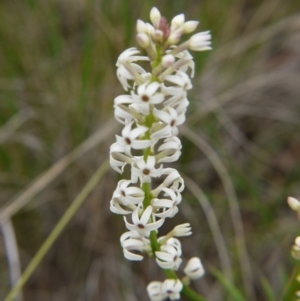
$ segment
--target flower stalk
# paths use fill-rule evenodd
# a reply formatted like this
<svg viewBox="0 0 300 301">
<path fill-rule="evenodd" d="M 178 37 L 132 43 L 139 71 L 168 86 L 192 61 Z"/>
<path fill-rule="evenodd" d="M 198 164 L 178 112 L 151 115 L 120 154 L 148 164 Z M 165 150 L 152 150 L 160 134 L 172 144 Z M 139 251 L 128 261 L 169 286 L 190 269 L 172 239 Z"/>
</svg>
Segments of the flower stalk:
<svg viewBox="0 0 300 301">
<path fill-rule="evenodd" d="M 146 254 L 154 258 L 158 265 L 163 271 L 167 278 L 164 282 L 153 281 L 146 287 L 151 301 L 158 301 L 168 299 L 179 300 L 182 293 L 190 300 L 198 301 L 205 300 L 188 286 L 189 281 L 202 277 L 204 272 L 200 258 L 193 258 L 189 260 L 185 269 L 184 284 L 176 274 L 182 262 L 182 256 L 181 244 L 177 237 L 190 236 L 192 231 L 189 223 L 179 225 L 165 236 L 158 236 L 158 230 L 168 218 L 174 217 L 179 211 L 178 206 L 182 199 L 181 193 L 184 188 L 184 181 L 176 169 L 164 167 L 163 163 L 168 163 L 177 161 L 181 154 L 181 143 L 178 137 L 178 128 L 185 120 L 185 115 L 189 102 L 187 98 L 187 90 L 192 88 L 191 78 L 194 74 L 194 60 L 188 50 L 202 51 L 211 49 L 209 32 L 204 32 L 192 35 L 188 40 L 178 45 L 183 35 L 193 32 L 198 25 L 197 21 L 186 21 L 183 14 L 174 17 L 170 24 L 161 15 L 158 9 L 154 7 L 149 14 L 152 24 L 137 20 L 137 42 L 147 55 L 143 56 L 137 48 L 130 48 L 124 51 L 119 57 L 116 64 L 118 78 L 127 94 L 116 97 L 114 102 L 115 114 L 117 121 L 124 125 L 121 136 L 116 135 L 116 141 L 110 148 L 110 163 L 112 168 L 121 174 L 128 165 L 131 170 L 131 180 L 120 180 L 110 202 L 110 208 L 113 213 L 124 215 L 124 220 L 126 227 L 129 231 L 124 233 L 120 239 L 124 255 L 128 260 L 141 261 Z M 148 70 L 139 65 L 139 61 L 148 62 Z"/>
</svg>

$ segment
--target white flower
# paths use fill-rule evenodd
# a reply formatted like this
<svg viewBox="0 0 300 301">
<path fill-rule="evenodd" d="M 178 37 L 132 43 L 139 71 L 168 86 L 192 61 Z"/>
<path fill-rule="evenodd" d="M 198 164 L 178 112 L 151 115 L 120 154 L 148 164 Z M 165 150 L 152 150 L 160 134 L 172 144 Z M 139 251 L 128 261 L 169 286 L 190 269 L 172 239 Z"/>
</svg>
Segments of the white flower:
<svg viewBox="0 0 300 301">
<path fill-rule="evenodd" d="M 145 140 L 137 139 L 149 130 L 148 128 L 143 126 L 139 126 L 135 129 L 131 129 L 133 124 L 134 123 L 130 123 L 125 126 L 122 131 L 122 137 L 117 135 L 116 134 L 116 139 L 118 144 L 123 146 L 125 154 L 129 156 L 132 156 L 131 152 L 131 148 L 136 149 L 145 149 L 151 145 L 151 140 Z"/>
<path fill-rule="evenodd" d="M 190 79 L 188 75 L 184 72 L 179 70 L 176 73 L 176 75 L 168 75 L 164 77 L 164 80 L 168 81 L 176 85 L 177 86 L 165 87 L 164 86 L 164 91 L 168 93 L 168 94 L 175 95 L 179 94 L 184 96 L 186 95 L 186 91 L 192 88 L 192 84 Z"/>
<path fill-rule="evenodd" d="M 136 208 L 136 204 L 142 203 L 144 199 L 144 191 L 141 189 L 137 187 L 129 187 L 132 181 L 128 180 L 120 180 L 118 183 L 117 187 L 113 194 L 112 199 L 110 202 L 110 209 L 113 213 L 125 215 L 126 214 L 132 213 Z"/>
<path fill-rule="evenodd" d="M 157 211 L 153 214 L 156 216 L 162 218 L 170 217 L 174 217 L 177 212 L 178 212 L 178 208 L 177 205 L 181 202 L 182 198 L 180 193 L 176 190 L 173 190 L 169 188 L 164 187 L 160 189 L 160 190 L 164 192 L 164 196 L 166 196 L 170 198 L 171 199 L 161 198 L 157 198 L 153 199 L 151 203 L 154 208 Z"/>
<path fill-rule="evenodd" d="M 149 239 L 146 238 L 140 235 L 136 232 L 134 232 L 128 231 L 130 232 L 126 232 L 121 236 L 120 240 L 124 255 L 126 259 L 134 261 L 140 261 L 144 258 L 143 257 L 142 255 L 131 252 L 131 251 L 140 252 L 150 252 L 151 248 Z"/>
<path fill-rule="evenodd" d="M 151 231 L 156 230 L 160 227 L 161 227 L 164 222 L 164 218 L 157 221 L 154 220 L 154 216 L 152 214 L 153 209 L 151 205 L 149 205 L 139 217 L 140 207 L 137 208 L 133 211 L 132 216 L 132 224 L 127 221 L 126 217 L 124 217 L 124 219 L 127 229 L 132 230 L 130 231 L 135 231 L 144 236 L 149 236 Z"/>
<path fill-rule="evenodd" d="M 188 236 L 192 234 L 191 229 L 191 227 L 189 223 L 183 223 L 185 224 L 181 224 L 177 226 L 172 230 L 173 236 L 179 237 Z"/>
<path fill-rule="evenodd" d="M 187 50 L 183 50 L 185 51 L 179 52 L 176 56 L 176 57 L 185 61 L 185 62 L 179 69 L 179 71 L 181 71 L 185 73 L 187 73 L 189 67 L 191 70 L 191 78 L 193 78 L 194 77 L 195 63 L 193 59 L 193 57 Z"/>
<path fill-rule="evenodd" d="M 149 83 L 145 83 L 139 86 L 137 90 L 137 94 L 132 93 L 132 98 L 134 103 L 138 104 L 141 113 L 145 114 L 143 115 L 148 115 L 150 111 L 149 108 L 150 104 L 158 104 L 163 102 L 164 100 L 164 95 L 161 93 L 157 93 L 157 91 L 160 87 L 160 84 L 157 82 L 156 82 Z"/>
<path fill-rule="evenodd" d="M 152 301 L 162 301 L 169 297 L 168 296 L 167 294 L 162 292 L 162 282 L 156 281 L 152 281 L 147 287 L 147 291 L 149 296 L 151 300 Z"/>
<path fill-rule="evenodd" d="M 183 287 L 183 285 L 179 279 L 168 279 L 164 281 L 161 288 L 162 292 L 167 294 L 168 297 L 172 300 L 179 300 L 180 298 L 180 293 Z"/>
<path fill-rule="evenodd" d="M 110 208 L 111 212 L 116 213 L 114 214 L 126 215 L 131 213 L 135 210 L 137 206 L 136 206 L 132 204 L 128 204 L 124 205 L 120 200 L 121 199 L 116 198 L 112 198 L 110 202 Z"/>
<path fill-rule="evenodd" d="M 136 80 L 138 75 L 146 72 L 142 67 L 137 64 L 132 62 L 139 61 L 149 61 L 149 58 L 146 56 L 135 56 L 140 52 L 134 47 L 132 47 L 122 52 L 118 59 L 116 64 L 117 68 L 117 76 L 124 89 L 126 91 L 131 87 L 128 83 L 129 80 Z"/>
<path fill-rule="evenodd" d="M 155 157 L 158 163 L 165 162 L 172 162 L 177 161 L 181 154 L 181 142 L 179 138 L 175 136 L 167 138 L 166 138 L 163 143 L 158 149 L 159 153 Z"/>
<path fill-rule="evenodd" d="M 184 267 L 184 272 L 187 276 L 189 278 L 193 280 L 202 277 L 205 273 L 205 272 L 201 262 L 199 258 L 195 257 L 192 257 L 188 262 L 185 268 Z"/>
<path fill-rule="evenodd" d="M 134 118 L 138 118 L 139 117 L 139 113 L 133 108 L 126 106 L 132 104 L 132 97 L 129 95 L 120 95 L 114 99 L 114 110 L 115 108 L 114 114 L 117 121 L 122 124 L 126 124 L 131 123 Z"/>
<path fill-rule="evenodd" d="M 181 248 L 178 248 L 174 246 L 168 245 L 164 245 L 161 247 L 161 251 L 157 251 L 155 252 L 157 265 L 158 264 L 162 269 L 170 269 L 177 270 L 179 267 L 182 261 L 180 257 L 182 253 Z"/>
<path fill-rule="evenodd" d="M 151 194 L 155 197 L 157 197 L 160 192 L 162 187 L 171 188 L 169 189 L 177 190 L 180 192 L 182 192 L 183 191 L 185 187 L 183 178 L 182 178 L 177 170 L 172 168 L 166 168 L 165 170 L 164 168 L 162 175 L 167 175 L 167 176 L 161 184 L 155 189 L 151 191 Z"/>
<path fill-rule="evenodd" d="M 125 149 L 124 147 L 116 143 L 115 143 L 111 145 L 110 150 L 110 163 L 111 167 L 119 173 L 122 173 L 126 164 L 129 163 L 130 165 L 133 161 L 133 159 L 125 155 L 124 156 Z"/>
<path fill-rule="evenodd" d="M 162 301 L 168 298 L 168 297 L 172 300 L 176 300 L 180 299 L 180 291 L 182 290 L 183 286 L 183 285 L 179 279 L 166 279 L 163 283 L 158 281 L 154 281 L 150 283 L 147 287 L 147 291 L 151 301 Z"/>
<path fill-rule="evenodd" d="M 210 47 L 211 43 L 211 35 L 209 31 L 205 31 L 207 32 L 201 32 L 194 35 L 188 40 L 190 50 L 199 51 L 211 50 L 212 48 Z"/>
<path fill-rule="evenodd" d="M 178 134 L 178 130 L 177 126 L 181 125 L 185 120 L 185 116 L 184 114 L 178 115 L 177 111 L 173 108 L 171 107 L 167 107 L 163 110 L 159 110 L 155 109 L 153 110 L 153 114 L 165 124 L 165 127 L 159 131 L 165 130 L 167 129 L 169 133 L 169 136 L 177 136 Z M 156 136 L 159 134 L 157 130 L 156 135 Z"/>
<path fill-rule="evenodd" d="M 131 173 L 132 183 L 136 183 L 139 179 L 141 183 L 147 183 L 151 182 L 151 177 L 158 177 L 162 174 L 163 170 L 161 165 L 157 170 L 155 167 L 155 157 L 153 156 L 149 156 L 148 155 L 146 163 L 143 157 L 139 158 L 132 164 L 131 169 Z"/>
<path fill-rule="evenodd" d="M 137 187 L 127 187 L 131 184 L 131 180 L 124 180 L 124 179 L 119 181 L 116 189 L 114 193 L 113 194 L 113 198 L 118 198 L 122 204 L 126 205 L 133 204 L 137 204 L 141 203 L 144 199 L 144 191 L 141 189 Z"/>
</svg>

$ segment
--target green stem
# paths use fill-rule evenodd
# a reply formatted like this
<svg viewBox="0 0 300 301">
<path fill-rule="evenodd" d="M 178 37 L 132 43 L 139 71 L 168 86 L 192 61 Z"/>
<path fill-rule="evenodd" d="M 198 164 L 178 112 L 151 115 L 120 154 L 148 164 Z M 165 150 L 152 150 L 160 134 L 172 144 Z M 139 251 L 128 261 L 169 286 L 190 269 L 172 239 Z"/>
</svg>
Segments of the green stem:
<svg viewBox="0 0 300 301">
<path fill-rule="evenodd" d="M 67 210 L 56 225 L 48 237 L 42 245 L 25 270 L 15 285 L 7 296 L 4 301 L 13 301 L 32 274 L 38 266 L 46 254 L 52 246 L 58 237 L 65 228 L 68 223 L 80 207 L 84 201 L 99 182 L 100 180 L 107 171 L 109 167 L 108 159 L 102 163 L 102 164 L 93 175 Z"/>
</svg>

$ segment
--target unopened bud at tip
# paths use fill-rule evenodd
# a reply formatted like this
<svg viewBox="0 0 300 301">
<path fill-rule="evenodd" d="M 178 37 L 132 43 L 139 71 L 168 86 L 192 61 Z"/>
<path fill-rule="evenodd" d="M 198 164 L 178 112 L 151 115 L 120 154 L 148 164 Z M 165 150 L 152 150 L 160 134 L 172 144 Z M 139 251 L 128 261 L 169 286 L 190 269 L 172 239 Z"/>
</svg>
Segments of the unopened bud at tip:
<svg viewBox="0 0 300 301">
<path fill-rule="evenodd" d="M 175 57 L 173 55 L 169 54 L 165 55 L 162 59 L 162 65 L 165 67 L 170 67 L 173 63 L 174 65 L 175 59 Z"/>
<path fill-rule="evenodd" d="M 156 7 L 153 7 L 150 12 L 150 19 L 152 23 L 155 27 L 158 26 L 159 22 L 161 18 L 161 15 L 159 11 Z"/>
</svg>

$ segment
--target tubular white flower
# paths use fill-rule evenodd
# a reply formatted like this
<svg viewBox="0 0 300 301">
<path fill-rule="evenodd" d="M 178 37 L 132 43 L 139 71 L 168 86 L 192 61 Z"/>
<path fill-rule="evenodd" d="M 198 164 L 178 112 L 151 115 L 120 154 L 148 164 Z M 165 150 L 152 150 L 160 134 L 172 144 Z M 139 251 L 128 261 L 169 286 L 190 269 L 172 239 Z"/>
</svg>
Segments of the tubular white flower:
<svg viewBox="0 0 300 301">
<path fill-rule="evenodd" d="M 181 192 L 183 191 L 185 187 L 183 178 L 182 178 L 177 170 L 172 168 L 166 168 L 165 170 L 164 168 L 162 175 L 167 175 L 167 176 L 161 184 L 155 189 L 151 191 L 151 194 L 155 197 L 157 197 L 160 192 L 162 187 L 164 187 L 169 188 L 174 190 L 175 189 Z"/>
<path fill-rule="evenodd" d="M 160 219 L 156 221 L 154 221 L 154 217 L 152 214 L 153 208 L 150 204 L 144 211 L 140 217 L 139 214 L 140 209 L 139 207 L 135 210 L 133 211 L 132 216 L 132 224 L 127 221 L 126 217 L 124 217 L 124 219 L 127 229 L 138 232 L 140 235 L 148 237 L 149 236 L 151 231 L 156 230 L 160 227 L 161 227 L 164 222 L 164 219 Z"/>
<path fill-rule="evenodd" d="M 115 111 L 114 113 L 116 120 L 122 124 L 126 124 L 131 123 L 133 119 L 135 119 L 139 121 L 142 118 L 136 109 L 133 107 L 132 102 L 132 97 L 129 95 L 120 95 L 114 99 L 114 107 Z"/>
<path fill-rule="evenodd" d="M 152 281 L 149 285 L 148 283 L 147 290 L 148 294 L 151 300 L 152 301 L 162 301 L 169 297 L 168 296 L 167 294 L 162 292 L 162 282 L 156 281 Z"/>
<path fill-rule="evenodd" d="M 153 156 L 148 156 L 146 163 L 144 159 L 145 158 L 139 158 L 134 162 L 133 163 L 131 167 L 131 182 L 136 183 L 139 179 L 141 183 L 147 183 L 151 182 L 151 177 L 155 178 L 160 176 L 161 175 L 163 171 L 162 166 L 160 166 L 157 170 L 155 167 L 155 162 L 156 164 L 155 157 Z"/>
<path fill-rule="evenodd" d="M 181 248 L 178 248 L 174 246 L 168 245 L 164 245 L 161 247 L 161 251 L 157 251 L 155 252 L 157 265 L 158 264 L 162 269 L 170 269 L 177 270 L 179 267 L 182 261 L 180 257 L 182 253 L 182 252 Z"/>
<path fill-rule="evenodd" d="M 180 52 L 175 56 L 178 58 L 184 60 L 185 63 L 179 68 L 179 71 L 185 72 L 186 74 L 189 68 L 191 69 L 191 73 L 190 75 L 192 79 L 194 76 L 195 67 L 195 63 L 193 59 L 193 57 L 187 50 L 183 50 L 185 51 Z"/>
<path fill-rule="evenodd" d="M 149 252 L 151 248 L 149 239 L 148 239 L 138 234 L 140 233 L 128 231 L 130 232 L 125 232 L 120 238 L 121 245 L 123 249 L 124 256 L 129 260 L 134 261 L 140 261 L 144 258 L 143 257 L 142 255 L 131 252 L 131 251 L 140 252 Z"/>
<path fill-rule="evenodd" d="M 188 42 L 189 44 L 189 48 L 190 50 L 199 51 L 211 50 L 212 48 L 210 47 L 211 43 L 211 35 L 209 31 L 205 31 L 207 32 L 201 32 L 194 35 L 190 38 Z"/>
<path fill-rule="evenodd" d="M 137 94 L 132 93 L 132 98 L 133 102 L 139 105 L 140 111 L 142 113 L 145 115 L 149 115 L 149 108 L 150 104 L 159 104 L 163 102 L 164 100 L 164 95 L 156 91 L 160 88 L 160 84 L 157 82 L 153 82 L 151 83 L 145 83 L 139 86 L 137 90 Z"/>
<path fill-rule="evenodd" d="M 116 134 L 116 139 L 118 144 L 124 147 L 124 151 L 126 155 L 131 156 L 132 156 L 131 152 L 131 148 L 136 149 L 145 149 L 150 146 L 151 146 L 151 140 L 145 140 L 137 139 L 141 136 L 146 133 L 149 129 L 147 127 L 141 126 L 136 127 L 138 128 L 132 129 L 133 122 L 129 123 L 131 124 L 128 124 L 123 128 L 122 133 L 122 137 L 117 135 Z"/>
<path fill-rule="evenodd" d="M 189 223 L 183 223 L 185 224 L 181 224 L 177 226 L 172 230 L 173 234 L 173 236 L 179 237 L 188 236 L 192 234 L 191 229 L 191 227 Z"/>
<path fill-rule="evenodd" d="M 181 125 L 185 120 L 185 116 L 184 114 L 178 115 L 177 111 L 173 108 L 171 107 L 167 107 L 163 110 L 159 110 L 155 109 L 153 110 L 153 114 L 165 124 L 165 127 L 161 130 L 156 132 L 156 136 L 164 130 L 169 132 L 169 136 L 177 136 L 178 134 L 178 130 L 177 126 Z"/>
<path fill-rule="evenodd" d="M 137 204 L 141 203 L 144 199 L 144 195 L 145 195 L 143 190 L 137 187 L 127 187 L 131 184 L 131 180 L 120 180 L 114 193 L 113 194 L 113 198 L 117 198 L 122 204 L 126 205 L 133 204 Z"/>
<path fill-rule="evenodd" d="M 164 281 L 161 288 L 162 292 L 167 294 L 168 297 L 172 300 L 179 300 L 180 298 L 180 293 L 183 287 L 183 285 L 179 279 L 168 279 Z"/>
<path fill-rule="evenodd" d="M 116 198 L 112 198 L 110 202 L 110 211 L 116 214 L 123 215 L 131 214 L 136 208 L 137 206 L 130 204 L 125 205 L 119 200 L 121 199 Z"/>
<path fill-rule="evenodd" d="M 159 153 L 155 156 L 156 160 L 158 163 L 167 162 L 172 162 L 177 161 L 181 154 L 181 146 L 182 148 L 181 142 L 179 138 L 175 136 L 167 138 L 166 138 L 163 143 L 158 149 Z"/>
<path fill-rule="evenodd" d="M 119 173 L 123 173 L 124 168 L 127 163 L 131 164 L 133 161 L 133 159 L 125 155 L 124 156 L 125 149 L 123 146 L 119 145 L 116 143 L 115 143 L 111 145 L 110 150 L 110 163 L 111 167 Z"/>
<path fill-rule="evenodd" d="M 197 257 L 192 257 L 188 262 L 185 268 L 184 267 L 184 272 L 187 276 L 189 278 L 193 280 L 202 277 L 205 273 L 205 271 L 201 262 L 199 258 Z"/>
<path fill-rule="evenodd" d="M 178 208 L 177 205 L 181 202 L 182 198 L 180 193 L 176 190 L 173 190 L 169 188 L 164 187 L 160 190 L 164 192 L 164 196 L 166 196 L 170 198 L 171 199 L 161 198 L 157 198 L 153 199 L 151 203 L 155 210 L 154 215 L 157 217 L 161 218 L 174 217 L 177 212 L 178 212 Z"/>
<path fill-rule="evenodd" d="M 190 79 L 186 73 L 182 71 L 178 70 L 176 73 L 176 75 L 171 75 L 165 76 L 165 80 L 172 83 L 176 85 L 176 86 L 169 87 L 165 87 L 165 89 L 168 93 L 169 94 L 174 95 L 178 94 L 182 94 L 186 95 L 186 91 L 192 88 L 192 84 Z"/>
<path fill-rule="evenodd" d="M 137 78 L 135 78 L 135 73 L 139 74 L 143 73 L 147 73 L 146 72 L 142 67 L 137 64 L 132 62 L 141 61 L 149 61 L 149 58 L 146 56 L 136 56 L 139 52 L 140 51 L 135 48 L 135 46 L 124 51 L 119 57 L 116 64 L 117 68 L 117 76 L 125 91 L 132 87 L 128 83 L 129 80 L 133 80 Z M 128 65 L 126 68 L 126 64 L 129 64 L 131 70 L 128 70 Z"/>
</svg>

